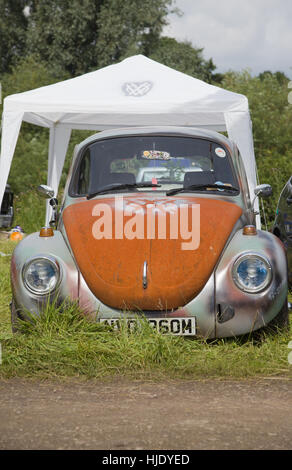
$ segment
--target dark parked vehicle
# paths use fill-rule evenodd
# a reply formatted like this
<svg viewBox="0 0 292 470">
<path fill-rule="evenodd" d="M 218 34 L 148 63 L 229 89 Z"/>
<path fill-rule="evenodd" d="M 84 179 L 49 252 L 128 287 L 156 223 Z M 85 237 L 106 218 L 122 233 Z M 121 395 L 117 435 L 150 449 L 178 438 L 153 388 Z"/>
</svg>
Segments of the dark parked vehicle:
<svg viewBox="0 0 292 470">
<path fill-rule="evenodd" d="M 13 206 L 13 192 L 11 189 L 10 185 L 6 185 L 6 187 L 4 195 L 2 204 L 0 210 L 0 228 L 8 228 L 12 226 L 14 213 Z"/>
<path fill-rule="evenodd" d="M 288 265 L 288 270 L 289 284 L 292 289 L 292 176 L 291 176 L 282 191 L 279 199 L 277 208 L 275 221 L 273 229 L 273 233 L 279 237 L 284 244 L 287 251 Z"/>
</svg>

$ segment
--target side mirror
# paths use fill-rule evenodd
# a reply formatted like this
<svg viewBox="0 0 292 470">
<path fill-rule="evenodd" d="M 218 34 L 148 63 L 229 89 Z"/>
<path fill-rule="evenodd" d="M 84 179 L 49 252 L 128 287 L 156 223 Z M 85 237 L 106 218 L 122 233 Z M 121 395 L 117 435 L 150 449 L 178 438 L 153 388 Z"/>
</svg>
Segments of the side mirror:
<svg viewBox="0 0 292 470">
<path fill-rule="evenodd" d="M 54 196 L 54 190 L 50 187 L 46 185 L 41 185 L 37 187 L 37 190 L 42 197 L 46 199 L 49 199 L 49 203 L 52 208 L 52 218 L 50 222 L 50 226 L 56 226 L 58 219 L 58 201 Z"/>
<path fill-rule="evenodd" d="M 272 194 L 272 187 L 268 184 L 262 184 L 255 187 L 254 192 L 256 197 L 261 197 L 266 198 L 271 196 Z"/>
<path fill-rule="evenodd" d="M 37 190 L 42 197 L 46 199 L 50 199 L 54 197 L 54 190 L 50 187 L 46 185 L 41 185 L 37 187 Z"/>
<path fill-rule="evenodd" d="M 268 198 L 272 193 L 272 187 L 268 184 L 262 184 L 257 186 L 256 186 L 254 190 L 255 197 L 254 198 L 251 205 L 251 213 L 255 214 L 253 215 L 258 215 L 259 213 L 260 212 L 255 212 L 254 209 L 255 202 L 258 196 L 259 197 Z"/>
</svg>

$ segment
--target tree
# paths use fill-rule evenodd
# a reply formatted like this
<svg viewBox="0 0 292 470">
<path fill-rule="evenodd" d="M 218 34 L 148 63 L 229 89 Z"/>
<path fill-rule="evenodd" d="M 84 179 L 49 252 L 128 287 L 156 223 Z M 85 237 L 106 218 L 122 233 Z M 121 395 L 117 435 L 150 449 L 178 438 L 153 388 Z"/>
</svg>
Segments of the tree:
<svg viewBox="0 0 292 470">
<path fill-rule="evenodd" d="M 74 76 L 89 71 L 97 62 L 95 52 L 96 43 L 98 34 L 96 24 L 99 11 L 104 0 L 84 0 L 81 2 L 78 0 L 55 0 L 51 1 L 41 0 L 37 0 L 31 12 L 28 29 L 27 38 L 27 42 L 28 52 L 39 56 L 40 60 L 48 64 L 50 68 L 54 70 L 56 75 L 62 75 L 65 71 Z"/>
<path fill-rule="evenodd" d="M 129 56 L 140 53 L 196 77 L 209 81 L 215 68 L 212 60 L 204 60 L 202 50 L 192 47 L 191 43 L 177 41 L 173 38 L 161 37 L 162 30 L 167 23 L 167 15 L 171 12 L 178 12 L 176 8 L 171 10 L 173 0 L 51 0 L 16 0 L 12 2 L 5 0 L 0 0 L 4 14 L 0 22 L 0 33 L 2 30 L 2 46 L 0 50 L 2 65 L 2 72 L 6 72 L 22 58 L 33 55 L 36 60 L 47 65 L 53 75 L 57 78 L 63 78 L 66 74 L 72 77 L 115 63 Z"/>
<path fill-rule="evenodd" d="M 99 66 L 102 67 L 120 60 L 126 57 L 139 53 L 148 56 L 159 38 L 163 28 L 167 23 L 167 16 L 169 12 L 169 7 L 173 0 L 126 0 L 107 0 L 102 7 L 98 18 L 99 38 L 97 45 L 97 51 L 99 58 Z"/>
<path fill-rule="evenodd" d="M 4 97 L 15 93 L 19 93 L 43 86 L 49 85 L 58 81 L 53 72 L 45 63 L 40 61 L 37 56 L 29 55 L 29 56 L 19 59 L 15 65 L 11 66 L 10 73 L 2 74 L 2 88 Z M 64 75 L 63 78 L 69 78 L 69 76 Z"/>
<path fill-rule="evenodd" d="M 150 44 L 159 37 L 166 20 L 172 0 L 89 0 L 55 0 L 49 2 L 45 0 L 37 0 L 31 11 L 29 22 L 27 38 L 28 50 L 32 53 L 37 53 L 41 59 L 50 65 L 57 73 L 61 73 L 65 70 L 74 76 L 114 63 L 134 53 L 147 51 Z"/>
<path fill-rule="evenodd" d="M 156 42 L 150 55 L 150 58 L 182 72 L 205 81 L 210 82 L 212 78 L 212 73 L 216 67 L 211 59 L 209 60 L 205 60 L 202 53 L 203 49 L 194 48 L 190 42 L 178 42 L 176 39 L 168 37 L 161 37 Z"/>
<path fill-rule="evenodd" d="M 24 13 L 24 9 L 28 2 L 24 0 L 16 0 L 12 1 L 8 0 L 0 0 L 0 74 L 7 73 L 10 69 L 13 62 L 25 54 L 26 34 L 28 19 Z"/>
<path fill-rule="evenodd" d="M 283 72 L 279 71 L 274 72 L 268 71 L 264 71 L 258 75 L 259 79 L 262 81 L 266 78 L 271 77 L 275 77 L 277 80 L 281 85 L 286 84 L 289 80 L 289 79 Z"/>
</svg>

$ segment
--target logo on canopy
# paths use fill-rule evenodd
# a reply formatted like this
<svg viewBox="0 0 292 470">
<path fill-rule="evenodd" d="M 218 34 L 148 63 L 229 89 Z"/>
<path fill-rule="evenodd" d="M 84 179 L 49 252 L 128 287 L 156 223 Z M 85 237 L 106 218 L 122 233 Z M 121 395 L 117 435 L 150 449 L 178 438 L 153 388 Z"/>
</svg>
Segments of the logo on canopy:
<svg viewBox="0 0 292 470">
<path fill-rule="evenodd" d="M 126 82 L 122 87 L 123 90 L 126 96 L 130 96 L 139 97 L 146 95 L 152 88 L 154 84 L 150 81 L 146 81 L 144 82 Z"/>
</svg>

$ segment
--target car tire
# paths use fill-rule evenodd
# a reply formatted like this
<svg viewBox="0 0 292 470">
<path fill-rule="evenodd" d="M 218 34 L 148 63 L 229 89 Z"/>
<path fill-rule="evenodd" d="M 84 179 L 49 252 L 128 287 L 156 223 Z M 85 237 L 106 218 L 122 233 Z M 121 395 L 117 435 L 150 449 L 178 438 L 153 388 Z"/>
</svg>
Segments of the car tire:
<svg viewBox="0 0 292 470">
<path fill-rule="evenodd" d="M 18 322 L 19 318 L 20 320 L 23 319 L 18 308 L 16 307 L 14 299 L 12 299 L 12 301 L 10 305 L 11 313 L 11 321 L 12 333 L 16 333 L 19 332 L 19 327 Z"/>
<path fill-rule="evenodd" d="M 274 319 L 269 323 L 265 329 L 269 332 L 276 332 L 274 333 L 281 332 L 288 332 L 289 330 L 289 315 L 288 302 L 288 298 L 286 298 L 282 308 L 281 309 Z"/>
</svg>

